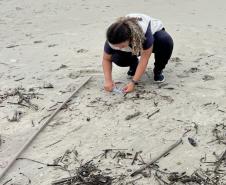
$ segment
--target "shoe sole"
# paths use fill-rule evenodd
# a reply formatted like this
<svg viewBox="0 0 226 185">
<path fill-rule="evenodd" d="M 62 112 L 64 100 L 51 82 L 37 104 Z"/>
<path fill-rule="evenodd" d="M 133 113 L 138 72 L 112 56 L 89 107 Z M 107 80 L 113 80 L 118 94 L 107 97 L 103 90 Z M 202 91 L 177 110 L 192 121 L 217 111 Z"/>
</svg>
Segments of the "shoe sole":
<svg viewBox="0 0 226 185">
<path fill-rule="evenodd" d="M 165 82 L 165 80 L 161 81 L 154 81 L 155 84 L 160 84 Z"/>
<path fill-rule="evenodd" d="M 154 79 L 154 83 L 158 83 L 157 84 L 165 82 L 165 78 L 161 81 L 155 81 Z"/>
<path fill-rule="evenodd" d="M 154 83 L 158 84 L 161 83 L 165 82 L 165 76 L 164 79 L 162 81 L 158 81 L 154 80 Z M 164 76 L 164 75 L 163 74 L 163 76 Z M 153 78 L 154 78 L 154 77 L 153 76 Z"/>
</svg>

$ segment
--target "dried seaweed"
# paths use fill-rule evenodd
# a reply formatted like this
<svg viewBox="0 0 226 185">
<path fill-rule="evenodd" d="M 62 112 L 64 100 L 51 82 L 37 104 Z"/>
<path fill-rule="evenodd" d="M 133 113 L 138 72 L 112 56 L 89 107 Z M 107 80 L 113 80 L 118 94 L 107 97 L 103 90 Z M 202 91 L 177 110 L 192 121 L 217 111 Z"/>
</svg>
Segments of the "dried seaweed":
<svg viewBox="0 0 226 185">
<path fill-rule="evenodd" d="M 21 87 L 19 88 L 11 89 L 7 91 L 2 94 L 0 94 L 0 102 L 4 102 L 6 100 L 10 97 L 17 97 L 16 102 L 8 102 L 6 103 L 19 105 L 23 106 L 36 110 L 38 110 L 38 106 L 35 104 L 31 103 L 31 101 L 29 100 L 36 98 L 38 99 L 41 94 L 33 92 L 25 92 L 27 91 L 23 88 Z"/>
<path fill-rule="evenodd" d="M 216 124 L 214 129 L 212 130 L 213 136 L 216 138 L 208 143 L 214 142 L 218 142 L 220 144 L 226 144 L 226 126 L 223 122 L 222 124 Z"/>
</svg>

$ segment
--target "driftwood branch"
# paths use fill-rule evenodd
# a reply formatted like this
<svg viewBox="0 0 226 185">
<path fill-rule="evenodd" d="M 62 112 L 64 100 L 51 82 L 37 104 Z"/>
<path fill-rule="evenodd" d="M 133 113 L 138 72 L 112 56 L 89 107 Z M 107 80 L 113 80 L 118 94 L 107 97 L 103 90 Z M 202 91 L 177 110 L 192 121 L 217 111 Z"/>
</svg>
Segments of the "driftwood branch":
<svg viewBox="0 0 226 185">
<path fill-rule="evenodd" d="M 131 176 L 133 177 L 139 174 L 144 170 L 154 163 L 167 154 L 176 147 L 180 144 L 182 143 L 182 139 L 179 139 L 177 142 L 172 145 L 166 150 L 161 154 L 155 158 L 150 162 L 148 163 L 144 166 L 132 173 Z"/>
<path fill-rule="evenodd" d="M 43 124 L 31 137 L 31 138 L 27 140 L 27 141 L 23 146 L 18 153 L 16 153 L 12 160 L 8 163 L 7 167 L 0 173 L 0 179 L 2 178 L 13 164 L 16 160 L 24 151 L 32 142 L 38 135 L 48 124 L 60 111 L 68 102 L 69 101 L 71 100 L 78 91 L 79 90 L 91 79 L 91 77 L 87 77 L 89 78 L 85 79 L 83 83 L 77 87 L 77 89 L 73 92 L 71 96 L 66 99 L 59 107 Z"/>
</svg>

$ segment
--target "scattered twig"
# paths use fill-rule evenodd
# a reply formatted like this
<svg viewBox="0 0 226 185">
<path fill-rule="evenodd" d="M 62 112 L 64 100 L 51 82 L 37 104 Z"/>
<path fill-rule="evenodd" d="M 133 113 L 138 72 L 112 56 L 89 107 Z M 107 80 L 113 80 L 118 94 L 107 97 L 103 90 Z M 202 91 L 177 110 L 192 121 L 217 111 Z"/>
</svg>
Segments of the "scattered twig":
<svg viewBox="0 0 226 185">
<path fill-rule="evenodd" d="M 58 180 L 52 182 L 51 184 L 53 185 L 66 184 L 70 183 L 70 184 L 76 181 L 77 181 L 77 174 L 76 176 L 72 176 L 72 177 L 65 178 Z"/>
<path fill-rule="evenodd" d="M 195 127 L 196 134 L 198 134 L 198 124 L 194 122 L 192 122 L 194 125 L 194 129 Z"/>
<path fill-rule="evenodd" d="M 45 147 L 47 148 L 52 146 L 62 141 L 63 140 L 59 140 L 55 142 Z"/>
<path fill-rule="evenodd" d="M 4 183 L 2 184 L 5 185 L 13 180 L 11 179 L 8 180 Z"/>
<path fill-rule="evenodd" d="M 223 160 L 226 160 L 226 149 L 220 159 L 216 162 L 216 166 L 214 170 L 214 172 L 217 172 L 219 168 L 222 163 Z"/>
<path fill-rule="evenodd" d="M 36 161 L 36 160 L 23 157 L 19 157 L 21 158 L 17 158 L 16 160 L 26 160 L 31 161 L 37 163 L 42 164 L 47 166 L 47 164 L 39 161 Z"/>
<path fill-rule="evenodd" d="M 16 102 L 18 103 L 12 102 L 7 102 L 8 104 L 17 105 L 23 106 L 29 108 L 29 106 L 21 103 Z"/>
<path fill-rule="evenodd" d="M 28 181 L 27 185 L 30 184 L 31 184 L 31 180 L 28 176 L 21 172 L 18 174 L 20 174 L 27 178 L 28 180 Z"/>
<path fill-rule="evenodd" d="M 23 77 L 21 78 L 16 79 L 13 81 L 20 81 L 26 78 Z"/>
<path fill-rule="evenodd" d="M 147 119 L 151 118 L 151 117 L 160 111 L 160 109 L 158 109 L 152 113 L 146 117 L 148 118 Z"/>
<path fill-rule="evenodd" d="M 135 154 L 132 162 L 131 165 L 133 165 L 137 159 L 138 155 L 143 151 L 138 151 L 140 152 L 136 152 Z"/>
<path fill-rule="evenodd" d="M 139 112 L 136 112 L 133 114 L 126 116 L 125 120 L 127 120 L 127 121 L 132 119 L 140 115 L 142 113 L 138 111 Z"/>
<path fill-rule="evenodd" d="M 226 111 L 222 110 L 223 109 L 218 109 L 218 111 L 225 113 Z"/>
<path fill-rule="evenodd" d="M 10 45 L 5 47 L 9 49 L 10 48 L 18 47 L 20 45 Z"/>
<path fill-rule="evenodd" d="M 51 114 L 49 114 L 45 116 L 39 121 L 38 122 L 39 125 L 42 121 L 51 116 Z"/>
<path fill-rule="evenodd" d="M 182 136 L 183 137 L 185 137 L 186 134 L 191 131 L 191 129 L 187 129 Z"/>
<path fill-rule="evenodd" d="M 26 160 L 34 162 L 40 164 L 47 166 L 60 166 L 62 165 L 51 164 L 45 163 L 35 160 L 27 158 L 18 158 L 15 160 Z"/>
</svg>

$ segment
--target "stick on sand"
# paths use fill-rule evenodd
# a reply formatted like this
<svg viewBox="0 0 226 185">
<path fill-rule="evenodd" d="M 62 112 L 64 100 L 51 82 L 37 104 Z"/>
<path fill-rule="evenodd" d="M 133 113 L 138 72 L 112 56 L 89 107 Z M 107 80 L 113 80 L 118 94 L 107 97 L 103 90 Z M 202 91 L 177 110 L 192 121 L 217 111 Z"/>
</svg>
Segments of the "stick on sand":
<svg viewBox="0 0 226 185">
<path fill-rule="evenodd" d="M 132 173 L 131 176 L 133 177 L 139 174 L 144 170 L 154 163 L 167 154 L 173 149 L 178 146 L 178 145 L 182 143 L 182 139 L 179 139 L 177 142 L 172 145 L 166 150 L 161 154 L 155 158 L 150 162 L 148 163 L 144 166 Z"/>
<path fill-rule="evenodd" d="M 4 171 L 0 173 L 0 179 L 4 176 L 9 169 L 20 155 L 32 142 L 38 135 L 47 125 L 57 114 L 66 104 L 81 88 L 82 87 L 92 78 L 90 77 L 88 77 L 88 78 L 84 80 L 84 82 L 80 85 L 78 87 L 67 100 L 64 101 L 59 107 L 45 122 L 32 136 L 23 146 L 18 153 L 16 153 L 12 160 L 8 163 L 7 167 L 3 170 Z"/>
</svg>

